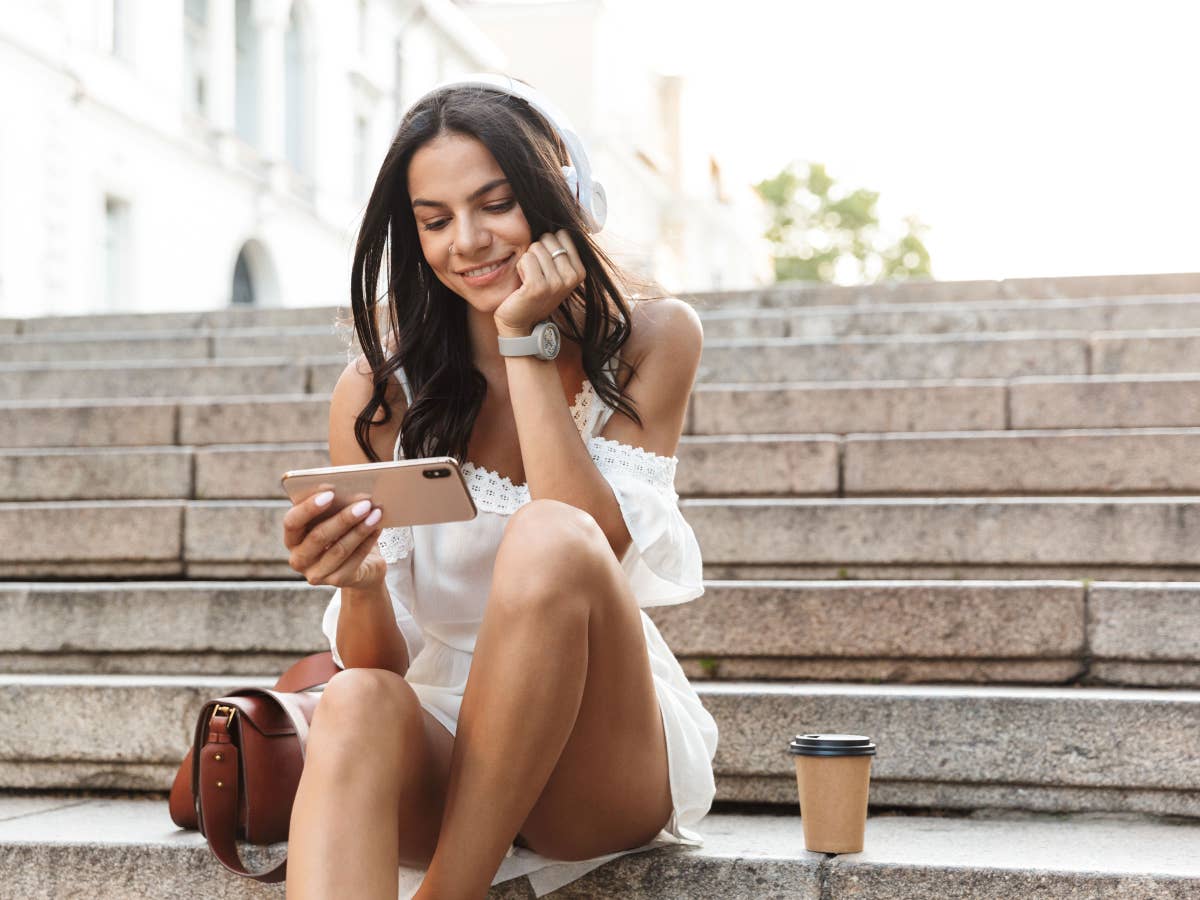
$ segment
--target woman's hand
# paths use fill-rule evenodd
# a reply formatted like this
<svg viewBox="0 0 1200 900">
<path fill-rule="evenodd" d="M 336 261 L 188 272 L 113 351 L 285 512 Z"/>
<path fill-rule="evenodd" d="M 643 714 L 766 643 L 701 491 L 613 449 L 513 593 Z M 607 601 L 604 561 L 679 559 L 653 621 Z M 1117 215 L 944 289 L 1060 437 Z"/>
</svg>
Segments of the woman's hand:
<svg viewBox="0 0 1200 900">
<path fill-rule="evenodd" d="M 494 318 L 500 337 L 527 336 L 534 325 L 547 319 L 572 292 L 584 281 L 586 272 L 567 229 L 561 229 L 554 233 L 546 233 L 533 243 L 517 262 L 516 269 L 522 285 L 504 300 L 494 313 Z M 552 254 L 561 249 L 567 251 L 552 258 Z"/>
<path fill-rule="evenodd" d="M 383 529 L 378 524 L 383 512 L 371 504 L 367 494 L 359 494 L 349 505 L 318 521 L 333 497 L 333 490 L 322 490 L 293 505 L 284 518 L 284 544 L 290 550 L 288 565 L 304 576 L 310 585 L 327 584 L 343 588 L 366 588 L 382 584 L 386 571 L 386 564 L 378 550 L 377 540 Z"/>
</svg>

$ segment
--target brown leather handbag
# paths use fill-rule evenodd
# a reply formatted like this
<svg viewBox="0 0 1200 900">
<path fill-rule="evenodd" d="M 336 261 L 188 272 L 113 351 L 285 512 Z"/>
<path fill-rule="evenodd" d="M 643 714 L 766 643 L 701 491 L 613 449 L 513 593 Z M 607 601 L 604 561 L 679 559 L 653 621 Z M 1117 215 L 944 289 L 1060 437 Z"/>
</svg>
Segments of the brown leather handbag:
<svg viewBox="0 0 1200 900">
<path fill-rule="evenodd" d="M 230 871 L 268 883 L 281 882 L 286 876 L 286 857 L 274 867 L 259 873 L 248 872 L 238 853 L 236 838 L 259 845 L 287 840 L 291 811 L 303 766 L 309 724 L 321 694 L 309 690 L 328 682 L 339 670 L 328 651 L 303 658 L 286 671 L 272 689 L 243 688 L 204 704 L 197 721 L 192 745 L 176 774 L 169 798 L 170 816 L 179 827 L 201 831 L 218 860 Z"/>
</svg>

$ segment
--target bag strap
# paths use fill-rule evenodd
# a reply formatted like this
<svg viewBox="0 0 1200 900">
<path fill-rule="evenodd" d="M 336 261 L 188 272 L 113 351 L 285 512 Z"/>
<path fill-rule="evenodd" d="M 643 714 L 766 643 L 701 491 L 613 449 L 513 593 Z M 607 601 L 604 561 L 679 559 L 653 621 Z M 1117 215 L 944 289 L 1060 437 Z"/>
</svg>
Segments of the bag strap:
<svg viewBox="0 0 1200 900">
<path fill-rule="evenodd" d="M 302 658 L 281 675 L 273 688 L 278 691 L 300 692 L 326 683 L 341 670 L 334 662 L 330 650 Z"/>
<path fill-rule="evenodd" d="M 217 699 L 204 707 L 208 722 L 202 729 L 206 734 L 200 752 L 195 793 L 199 798 L 205 836 L 214 855 L 230 871 L 266 883 L 277 883 L 286 877 L 286 856 L 272 868 L 258 873 L 250 872 L 241 860 L 236 843 L 239 809 L 238 791 L 240 786 L 241 763 L 239 749 L 232 739 L 232 727 L 238 712 L 235 708 L 221 705 Z M 264 689 L 240 689 L 229 696 L 254 696 L 271 699 L 285 712 L 295 729 L 302 759 L 306 753 L 309 722 L 295 695 Z"/>
</svg>

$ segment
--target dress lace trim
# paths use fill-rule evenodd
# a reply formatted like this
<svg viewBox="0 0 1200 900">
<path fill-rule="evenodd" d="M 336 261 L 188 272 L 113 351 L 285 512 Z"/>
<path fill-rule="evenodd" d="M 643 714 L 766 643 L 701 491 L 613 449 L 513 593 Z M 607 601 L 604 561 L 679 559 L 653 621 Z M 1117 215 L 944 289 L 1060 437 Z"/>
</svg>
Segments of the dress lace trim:
<svg viewBox="0 0 1200 900">
<path fill-rule="evenodd" d="M 678 499 L 674 486 L 674 477 L 678 461 L 676 456 L 664 457 L 647 450 L 597 435 L 587 442 L 590 455 L 598 470 L 605 475 L 621 473 L 630 474 L 647 482 L 673 501 Z M 527 483 L 517 484 L 493 471 L 467 463 L 461 468 L 478 511 L 510 515 L 531 500 Z"/>
<path fill-rule="evenodd" d="M 590 439 L 588 445 L 592 458 L 601 474 L 617 472 L 630 473 L 649 483 L 661 492 L 677 500 L 674 482 L 678 460 L 676 456 L 665 457 L 645 449 L 607 438 L 597 436 Z"/>
<path fill-rule="evenodd" d="M 644 449 L 599 436 L 589 437 L 598 397 L 590 380 L 586 380 L 572 405 L 571 416 L 581 437 L 586 443 L 591 457 L 601 474 L 628 473 L 646 481 L 670 499 L 678 499 L 673 485 L 678 457 L 665 457 Z M 466 460 L 460 468 L 478 511 L 510 515 L 531 500 L 528 483 L 515 484 L 510 478 Z M 379 539 L 380 552 L 389 563 L 410 555 L 413 545 L 412 529 L 407 527 L 384 530 Z"/>
<path fill-rule="evenodd" d="M 381 555 L 387 564 L 394 563 L 409 556 L 413 548 L 413 538 L 411 526 L 384 528 L 376 542 Z"/>
</svg>

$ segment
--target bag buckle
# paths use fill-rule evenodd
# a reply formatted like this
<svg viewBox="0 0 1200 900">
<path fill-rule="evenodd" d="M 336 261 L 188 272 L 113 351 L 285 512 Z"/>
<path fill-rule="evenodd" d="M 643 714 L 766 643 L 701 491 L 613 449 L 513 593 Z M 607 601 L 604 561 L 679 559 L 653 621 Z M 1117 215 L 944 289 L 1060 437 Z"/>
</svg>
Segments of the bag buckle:
<svg viewBox="0 0 1200 900">
<path fill-rule="evenodd" d="M 214 709 L 210 721 L 210 726 L 219 716 L 224 715 L 228 716 L 225 726 L 228 731 L 231 726 L 237 711 L 235 707 L 223 705 L 217 705 Z"/>
</svg>

